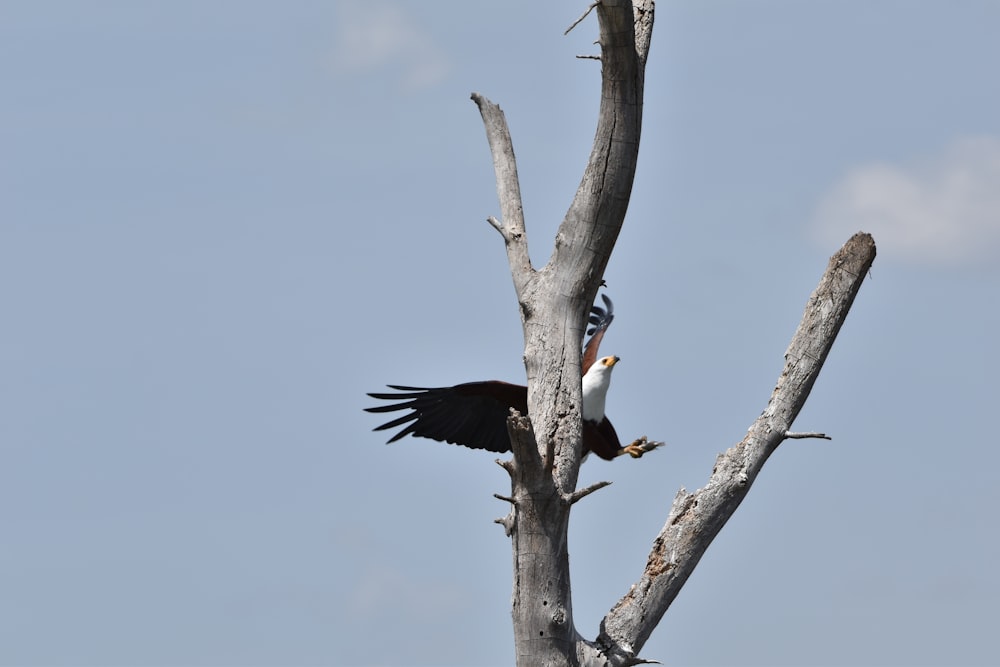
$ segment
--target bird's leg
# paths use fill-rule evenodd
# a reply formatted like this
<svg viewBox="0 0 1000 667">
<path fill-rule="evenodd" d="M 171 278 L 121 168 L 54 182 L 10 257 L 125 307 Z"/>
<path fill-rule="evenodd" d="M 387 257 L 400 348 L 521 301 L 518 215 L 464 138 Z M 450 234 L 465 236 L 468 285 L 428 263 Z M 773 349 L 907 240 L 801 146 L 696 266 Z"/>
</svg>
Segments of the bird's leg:
<svg viewBox="0 0 1000 667">
<path fill-rule="evenodd" d="M 642 436 L 620 450 L 619 449 L 618 456 L 627 454 L 634 458 L 640 458 L 646 453 L 664 445 L 664 442 L 654 441 L 649 441 L 646 436 Z"/>
</svg>

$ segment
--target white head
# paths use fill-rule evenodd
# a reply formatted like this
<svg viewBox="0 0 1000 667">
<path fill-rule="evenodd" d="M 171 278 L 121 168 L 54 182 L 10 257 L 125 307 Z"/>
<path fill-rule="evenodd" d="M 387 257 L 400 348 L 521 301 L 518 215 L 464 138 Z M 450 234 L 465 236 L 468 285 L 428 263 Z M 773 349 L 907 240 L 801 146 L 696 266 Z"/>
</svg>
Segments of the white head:
<svg viewBox="0 0 1000 667">
<path fill-rule="evenodd" d="M 610 386 L 611 372 L 616 363 L 620 360 L 618 356 L 606 356 L 594 362 L 583 377 L 582 384 L 583 395 L 582 406 L 582 415 L 585 420 L 599 422 L 604 419 L 605 409 L 605 399 Z"/>
</svg>

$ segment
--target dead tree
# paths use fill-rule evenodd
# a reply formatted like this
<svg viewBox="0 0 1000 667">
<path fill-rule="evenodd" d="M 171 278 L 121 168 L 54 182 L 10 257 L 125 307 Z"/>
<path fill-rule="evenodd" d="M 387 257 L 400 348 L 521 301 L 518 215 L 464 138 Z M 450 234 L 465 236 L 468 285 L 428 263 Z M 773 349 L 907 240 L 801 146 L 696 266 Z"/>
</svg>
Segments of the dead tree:
<svg viewBox="0 0 1000 667">
<path fill-rule="evenodd" d="M 581 453 L 581 345 L 586 319 L 625 217 L 637 163 L 642 114 L 644 71 L 653 25 L 653 0 L 596 0 L 587 11 L 596 10 L 602 72 L 601 102 L 594 144 L 579 187 L 556 236 L 554 250 L 547 264 L 538 270 L 531 264 L 512 142 L 502 110 L 480 94 L 471 95 L 481 111 L 494 163 L 502 219 L 488 218 L 504 239 L 524 329 L 529 416 L 515 414 L 508 420 L 514 459 L 501 462 L 513 480 L 510 496 L 497 496 L 510 503 L 510 513 L 500 521 L 512 539 L 514 556 L 513 619 L 517 665 L 629 665 L 644 662 L 637 655 L 714 537 L 740 504 L 767 458 L 785 438 L 826 436 L 790 432 L 874 257 L 876 248 L 870 236 L 858 233 L 832 258 L 787 351 L 785 366 L 766 409 L 750 428 L 745 438 L 720 456 L 706 486 L 693 493 L 680 490 L 637 582 L 603 619 L 598 637 L 587 639 L 580 635 L 573 622 L 567 539 L 571 506 L 606 483 L 576 489 Z"/>
</svg>

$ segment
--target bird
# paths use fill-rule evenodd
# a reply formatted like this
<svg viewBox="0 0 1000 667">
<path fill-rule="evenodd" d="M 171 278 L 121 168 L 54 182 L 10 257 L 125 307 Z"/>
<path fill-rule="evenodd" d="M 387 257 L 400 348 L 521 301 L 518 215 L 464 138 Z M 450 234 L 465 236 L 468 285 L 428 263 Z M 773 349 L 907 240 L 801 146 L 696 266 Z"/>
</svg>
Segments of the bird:
<svg viewBox="0 0 1000 667">
<path fill-rule="evenodd" d="M 396 402 L 364 409 L 371 413 L 385 413 L 406 410 L 406 414 L 378 426 L 373 430 L 378 431 L 404 426 L 385 443 L 390 444 L 408 435 L 499 453 L 511 452 L 511 445 L 506 423 L 512 409 L 523 415 L 528 414 L 527 387 L 496 380 L 463 383 L 449 387 L 430 388 L 399 385 L 386 385 L 395 392 L 368 393 L 371 398 Z M 599 346 L 614 317 L 613 302 L 602 293 L 603 307 L 596 305 L 592 307 L 588 322 L 592 327 L 586 332 L 590 337 L 584 349 L 582 364 L 582 379 L 583 457 L 592 452 L 606 461 L 626 454 L 638 458 L 662 445 L 643 436 L 623 447 L 612 424 L 605 414 L 605 403 L 613 369 L 621 361 L 618 356 L 597 357 Z"/>
</svg>

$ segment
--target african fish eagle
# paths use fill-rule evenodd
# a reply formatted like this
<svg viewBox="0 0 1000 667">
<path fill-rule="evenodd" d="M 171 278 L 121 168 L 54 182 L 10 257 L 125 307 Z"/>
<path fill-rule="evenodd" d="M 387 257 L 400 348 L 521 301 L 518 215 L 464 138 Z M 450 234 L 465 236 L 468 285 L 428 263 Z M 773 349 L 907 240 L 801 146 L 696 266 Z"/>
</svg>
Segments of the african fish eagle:
<svg viewBox="0 0 1000 667">
<path fill-rule="evenodd" d="M 494 380 L 466 383 L 449 387 L 429 388 L 387 385 L 397 393 L 368 393 L 371 398 L 401 402 L 367 408 L 367 412 L 378 413 L 408 410 L 406 414 L 376 427 L 376 431 L 406 426 L 388 440 L 387 444 L 409 435 L 500 453 L 512 451 L 506 423 L 512 409 L 527 415 L 527 387 Z M 613 304 L 607 296 L 601 295 L 606 308 L 594 305 L 588 322 L 593 326 L 587 333 L 591 336 L 584 349 L 582 365 L 583 376 L 582 381 L 583 455 L 593 452 L 603 459 L 611 460 L 624 454 L 637 458 L 661 445 L 642 437 L 625 446 L 621 445 L 615 429 L 605 415 L 605 403 L 613 368 L 621 359 L 616 356 L 597 357 L 599 345 L 614 317 Z"/>
</svg>

